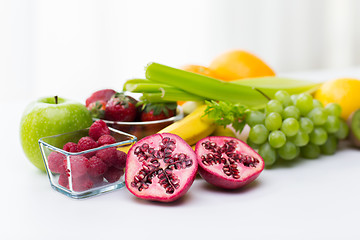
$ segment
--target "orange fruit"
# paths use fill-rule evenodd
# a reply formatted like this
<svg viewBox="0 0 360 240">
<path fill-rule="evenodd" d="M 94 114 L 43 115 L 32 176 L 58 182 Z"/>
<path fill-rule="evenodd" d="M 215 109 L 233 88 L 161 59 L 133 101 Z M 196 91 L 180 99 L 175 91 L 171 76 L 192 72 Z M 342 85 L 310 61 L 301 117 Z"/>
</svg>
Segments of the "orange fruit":
<svg viewBox="0 0 360 240">
<path fill-rule="evenodd" d="M 349 115 L 356 110 L 360 108 L 360 80 L 356 79 L 348 78 L 342 78 L 326 82 L 315 92 L 314 97 L 323 103 L 324 106 L 332 102 L 337 103 L 341 106 L 342 110 L 341 116 L 344 120 L 348 119 Z"/>
<path fill-rule="evenodd" d="M 216 75 L 220 79 L 227 81 L 237 80 L 239 79 L 256 77 L 275 76 L 274 71 L 265 63 L 261 59 L 250 53 L 242 50 L 233 50 L 224 53 L 216 57 L 210 64 L 209 69 L 213 71 Z"/>
<path fill-rule="evenodd" d="M 190 72 L 199 74 L 214 78 L 216 78 L 216 74 L 211 70 L 208 68 L 204 66 L 198 65 L 186 65 L 180 68 L 183 70 L 188 71 Z"/>
</svg>

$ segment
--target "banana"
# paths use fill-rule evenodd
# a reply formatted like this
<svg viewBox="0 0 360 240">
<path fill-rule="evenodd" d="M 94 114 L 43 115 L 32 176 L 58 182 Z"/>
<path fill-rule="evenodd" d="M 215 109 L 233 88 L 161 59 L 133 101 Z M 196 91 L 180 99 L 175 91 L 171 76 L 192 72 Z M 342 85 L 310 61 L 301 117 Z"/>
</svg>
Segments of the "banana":
<svg viewBox="0 0 360 240">
<path fill-rule="evenodd" d="M 203 117 L 204 111 L 206 109 L 206 105 L 202 105 L 197 107 L 194 111 L 182 119 L 170 125 L 159 131 L 159 133 L 172 133 L 177 135 L 184 139 L 189 145 L 195 144 L 201 139 L 208 136 L 215 130 L 216 126 L 213 122 L 206 117 L 207 116 Z"/>
</svg>

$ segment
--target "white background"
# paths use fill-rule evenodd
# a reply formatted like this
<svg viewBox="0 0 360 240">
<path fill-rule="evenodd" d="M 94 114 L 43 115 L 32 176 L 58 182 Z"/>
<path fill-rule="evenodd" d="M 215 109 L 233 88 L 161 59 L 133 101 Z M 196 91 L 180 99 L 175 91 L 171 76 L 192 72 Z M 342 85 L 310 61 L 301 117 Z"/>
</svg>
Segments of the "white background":
<svg viewBox="0 0 360 240">
<path fill-rule="evenodd" d="M 177 67 L 190 63 L 208 65 L 215 56 L 230 49 L 244 49 L 254 53 L 264 60 L 278 73 L 328 68 L 342 69 L 360 65 L 360 19 L 357 15 L 360 10 L 360 2 L 355 0 L 237 0 L 178 0 L 174 1 L 158 0 L 147 1 L 143 0 L 123 1 L 109 0 L 98 1 L 92 0 L 66 0 L 62 1 L 42 0 L 0 0 L 0 80 L 2 84 L 0 95 L 0 99 L 9 99 L 16 93 L 17 97 L 28 100 L 55 94 L 81 101 L 93 91 L 102 88 L 109 87 L 121 90 L 122 83 L 127 79 L 134 77 L 143 77 L 143 70 L 148 62 L 155 61 Z M 85 90 L 82 96 L 74 86 L 75 81 Z"/>
<path fill-rule="evenodd" d="M 40 172 L 25 158 L 19 142 L 18 129 L 21 114 L 27 103 L 38 97 L 56 94 L 83 101 L 92 91 L 105 87 L 111 87 L 119 90 L 124 80 L 133 77 L 141 77 L 145 65 L 152 60 L 174 66 L 179 66 L 190 63 L 207 64 L 219 53 L 234 48 L 249 50 L 268 62 L 278 73 L 299 78 L 320 81 L 347 76 L 360 78 L 360 43 L 359 1 L 264 0 L 244 1 L 187 1 L 24 1 L 0 1 L 0 96 L 3 106 L 0 124 L 1 138 L 1 175 L 0 234 L 2 239 L 223 239 L 359 239 L 360 166 L 359 151 L 348 147 L 346 142 L 334 156 L 320 158 L 316 160 L 303 160 L 264 171 L 256 181 L 244 189 L 231 192 L 219 190 L 208 185 L 202 179 L 197 179 L 186 196 L 176 203 L 166 204 L 148 202 L 137 199 L 125 189 L 86 200 L 73 200 L 51 189 L 46 175 Z"/>
</svg>

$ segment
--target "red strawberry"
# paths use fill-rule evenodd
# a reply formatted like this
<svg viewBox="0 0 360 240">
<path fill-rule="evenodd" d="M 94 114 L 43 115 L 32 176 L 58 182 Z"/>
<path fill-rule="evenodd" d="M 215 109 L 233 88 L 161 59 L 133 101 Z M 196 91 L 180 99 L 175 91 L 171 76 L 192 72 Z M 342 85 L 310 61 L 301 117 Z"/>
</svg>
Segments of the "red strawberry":
<svg viewBox="0 0 360 240">
<path fill-rule="evenodd" d="M 91 116 L 95 118 L 104 118 L 105 110 L 107 102 L 105 101 L 104 101 L 101 100 L 90 103 L 87 107 L 87 108 L 90 112 Z"/>
<path fill-rule="evenodd" d="M 100 90 L 93 93 L 90 97 L 86 99 L 86 107 L 87 107 L 92 103 L 98 101 L 102 101 L 106 102 L 117 92 L 111 89 L 102 89 L 104 90 Z"/>
<path fill-rule="evenodd" d="M 167 103 L 149 103 L 144 106 L 143 109 L 141 116 L 141 121 L 152 121 L 165 119 L 174 116 L 176 111 L 177 105 L 175 102 L 171 102 Z"/>
<path fill-rule="evenodd" d="M 120 92 L 121 93 L 116 93 L 107 103 L 105 111 L 105 118 L 106 120 L 119 121 L 127 122 L 134 121 L 136 117 L 137 110 L 136 109 L 136 100 L 131 97 L 124 95 L 124 93 Z"/>
</svg>

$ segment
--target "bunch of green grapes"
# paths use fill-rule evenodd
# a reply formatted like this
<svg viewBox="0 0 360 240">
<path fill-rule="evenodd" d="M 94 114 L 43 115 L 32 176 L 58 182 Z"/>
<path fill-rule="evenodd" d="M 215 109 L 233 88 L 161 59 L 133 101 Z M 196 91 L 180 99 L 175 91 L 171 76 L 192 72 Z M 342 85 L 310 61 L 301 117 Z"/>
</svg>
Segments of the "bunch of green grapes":
<svg viewBox="0 0 360 240">
<path fill-rule="evenodd" d="M 269 101 L 266 105 L 264 111 L 249 111 L 246 116 L 246 123 L 250 126 L 250 130 L 248 140 L 248 144 L 259 152 L 265 162 L 266 166 L 272 165 L 279 159 L 288 160 L 292 160 L 296 158 L 300 155 L 305 158 L 317 158 L 321 153 L 329 155 L 334 154 L 337 148 L 338 140 L 346 138 L 348 134 L 349 130 L 345 121 L 341 119 L 341 107 L 335 103 L 330 103 L 324 107 L 320 101 L 313 99 L 310 94 L 304 93 L 297 95 L 289 95 L 286 91 L 280 90 L 275 95 L 275 99 Z"/>
</svg>

